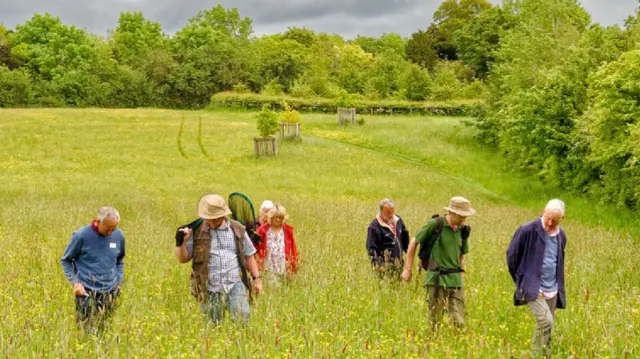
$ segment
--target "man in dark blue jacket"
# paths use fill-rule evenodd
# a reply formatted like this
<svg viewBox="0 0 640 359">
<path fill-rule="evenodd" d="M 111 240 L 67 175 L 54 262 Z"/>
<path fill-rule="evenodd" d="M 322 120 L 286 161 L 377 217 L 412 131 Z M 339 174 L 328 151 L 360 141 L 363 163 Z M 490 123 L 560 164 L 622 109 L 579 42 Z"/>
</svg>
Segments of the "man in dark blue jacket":
<svg viewBox="0 0 640 359">
<path fill-rule="evenodd" d="M 565 204 L 557 199 L 553 199 L 547 205 L 542 216 L 518 228 L 511 241 L 506 256 L 509 272 L 516 285 L 514 300 L 515 305 L 528 305 L 537 321 L 533 344 L 536 352 L 545 356 L 550 356 L 550 345 L 554 324 L 555 309 L 566 309 L 566 300 L 564 280 L 564 266 L 566 239 L 565 232 L 558 226 L 565 216 Z"/>
<path fill-rule="evenodd" d="M 409 233 L 401 218 L 395 214 L 395 203 L 390 199 L 383 199 L 380 203 L 379 212 L 375 219 L 369 224 L 366 245 L 367 251 L 370 257 L 372 265 L 377 271 L 382 272 L 390 269 L 399 274 L 403 267 L 403 252 L 406 252 L 409 242 Z"/>
</svg>

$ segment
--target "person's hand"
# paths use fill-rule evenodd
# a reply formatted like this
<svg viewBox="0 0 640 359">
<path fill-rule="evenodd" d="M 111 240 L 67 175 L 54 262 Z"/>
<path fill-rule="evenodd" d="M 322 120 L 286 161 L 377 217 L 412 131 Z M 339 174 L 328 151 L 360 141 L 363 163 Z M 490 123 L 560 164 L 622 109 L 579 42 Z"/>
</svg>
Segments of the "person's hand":
<svg viewBox="0 0 640 359">
<path fill-rule="evenodd" d="M 190 228 L 188 227 L 182 227 L 184 228 L 179 228 L 176 233 L 176 247 L 178 247 L 182 246 L 184 242 L 188 240 L 190 237 L 192 232 Z"/>
<path fill-rule="evenodd" d="M 83 285 L 81 282 L 77 282 L 73 287 L 74 294 L 77 296 L 86 296 L 87 294 Z"/>
<path fill-rule="evenodd" d="M 256 295 L 258 295 L 262 294 L 263 290 L 262 283 L 262 279 L 260 278 L 258 278 L 253 281 L 253 288 Z"/>
<path fill-rule="evenodd" d="M 402 273 L 401 275 L 401 279 L 406 282 L 408 282 L 410 281 L 412 277 L 412 273 L 411 269 L 407 268 L 405 268 Z"/>
</svg>

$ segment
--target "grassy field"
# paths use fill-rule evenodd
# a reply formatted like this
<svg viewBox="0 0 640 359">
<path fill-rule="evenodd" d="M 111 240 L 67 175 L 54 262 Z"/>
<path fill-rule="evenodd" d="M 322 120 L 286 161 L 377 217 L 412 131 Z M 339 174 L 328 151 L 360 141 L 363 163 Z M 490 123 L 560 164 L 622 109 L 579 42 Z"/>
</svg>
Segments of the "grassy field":
<svg viewBox="0 0 640 359">
<path fill-rule="evenodd" d="M 0 110 L 0 252 L 4 255 L 0 264 L 0 358 L 119 358 L 281 357 L 408 358 L 526 358 L 535 324 L 527 308 L 512 307 L 512 285 L 504 260 L 506 246 L 518 225 L 537 216 L 548 199 L 558 196 L 567 202 L 567 280 L 568 310 L 558 311 L 553 352 L 557 358 L 640 358 L 639 222 L 633 214 L 571 196 L 539 184 L 535 179 L 505 170 L 508 166 L 496 153 L 473 144 L 471 131 L 454 118 L 396 117 L 367 117 L 365 126 L 337 128 L 334 116 L 304 115 L 301 143 L 281 143 L 278 158 L 254 158 L 252 140 L 257 133 L 252 113 L 145 110 Z M 226 195 L 234 190 L 247 193 L 258 206 L 265 198 L 280 202 L 289 210 L 301 255 L 301 269 L 295 282 L 288 286 L 268 287 L 252 308 L 250 326 L 240 329 L 227 321 L 221 328 L 209 328 L 194 299 L 188 293 L 189 265 L 180 265 L 173 255 L 175 227 L 196 218 L 196 202 L 203 193 L 217 192 Z M 463 333 L 431 333 L 427 328 L 424 290 L 414 281 L 406 285 L 377 279 L 370 272 L 364 245 L 368 223 L 375 216 L 380 198 L 392 197 L 412 234 L 434 213 L 440 212 L 452 195 L 465 195 L 479 212 L 469 220 L 472 229 L 465 281 L 468 329 Z M 104 204 L 119 208 L 127 243 L 124 295 L 108 331 L 101 337 L 80 335 L 75 327 L 72 291 L 58 261 L 74 230 L 90 222 L 95 211 Z"/>
</svg>

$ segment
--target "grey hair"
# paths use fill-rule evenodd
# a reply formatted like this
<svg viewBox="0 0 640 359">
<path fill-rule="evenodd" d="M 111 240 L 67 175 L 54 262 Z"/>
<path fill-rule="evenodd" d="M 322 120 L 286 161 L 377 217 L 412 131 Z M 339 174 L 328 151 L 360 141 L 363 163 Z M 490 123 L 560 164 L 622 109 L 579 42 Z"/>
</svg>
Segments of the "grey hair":
<svg viewBox="0 0 640 359">
<path fill-rule="evenodd" d="M 559 199 L 553 199 L 548 202 L 548 203 L 545 208 L 545 211 L 556 212 L 560 213 L 564 218 L 565 212 L 565 210 L 566 206 L 564 202 Z"/>
<path fill-rule="evenodd" d="M 395 204 L 393 200 L 386 198 L 381 201 L 379 207 L 382 212 L 385 206 L 390 206 L 391 208 L 395 208 Z"/>
<path fill-rule="evenodd" d="M 119 222 L 120 220 L 120 216 L 118 211 L 113 207 L 107 206 L 103 206 L 105 207 L 102 207 L 98 210 L 97 219 L 101 222 L 107 219 L 107 218 L 111 218 L 114 219 Z"/>
</svg>

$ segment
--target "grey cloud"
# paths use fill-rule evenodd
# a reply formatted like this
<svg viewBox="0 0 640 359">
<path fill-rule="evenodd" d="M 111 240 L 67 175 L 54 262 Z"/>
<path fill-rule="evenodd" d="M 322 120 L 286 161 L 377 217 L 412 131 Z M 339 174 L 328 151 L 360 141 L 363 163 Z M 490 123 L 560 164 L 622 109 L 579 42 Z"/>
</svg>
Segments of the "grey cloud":
<svg viewBox="0 0 640 359">
<path fill-rule="evenodd" d="M 291 26 L 303 26 L 318 31 L 341 34 L 350 39 L 357 34 L 375 36 L 391 32 L 407 36 L 419 29 L 423 29 L 428 26 L 434 12 L 441 2 L 437 0 L 223 0 L 215 3 L 201 0 L 184 1 L 168 0 L 64 0 L 0 0 L 0 22 L 9 27 L 25 22 L 35 13 L 48 12 L 61 18 L 63 22 L 87 29 L 95 33 L 103 35 L 116 26 L 119 14 L 124 11 L 142 11 L 147 18 L 161 23 L 165 32 L 173 33 L 181 28 L 199 11 L 220 4 L 225 7 L 237 7 L 241 15 L 254 19 L 254 31 L 259 35 L 280 32 Z M 625 18 L 632 14 L 637 6 L 636 0 L 583 0 L 582 4 L 592 15 L 593 21 L 606 25 L 622 24 Z M 501 0 L 491 0 L 500 4 Z"/>
</svg>

